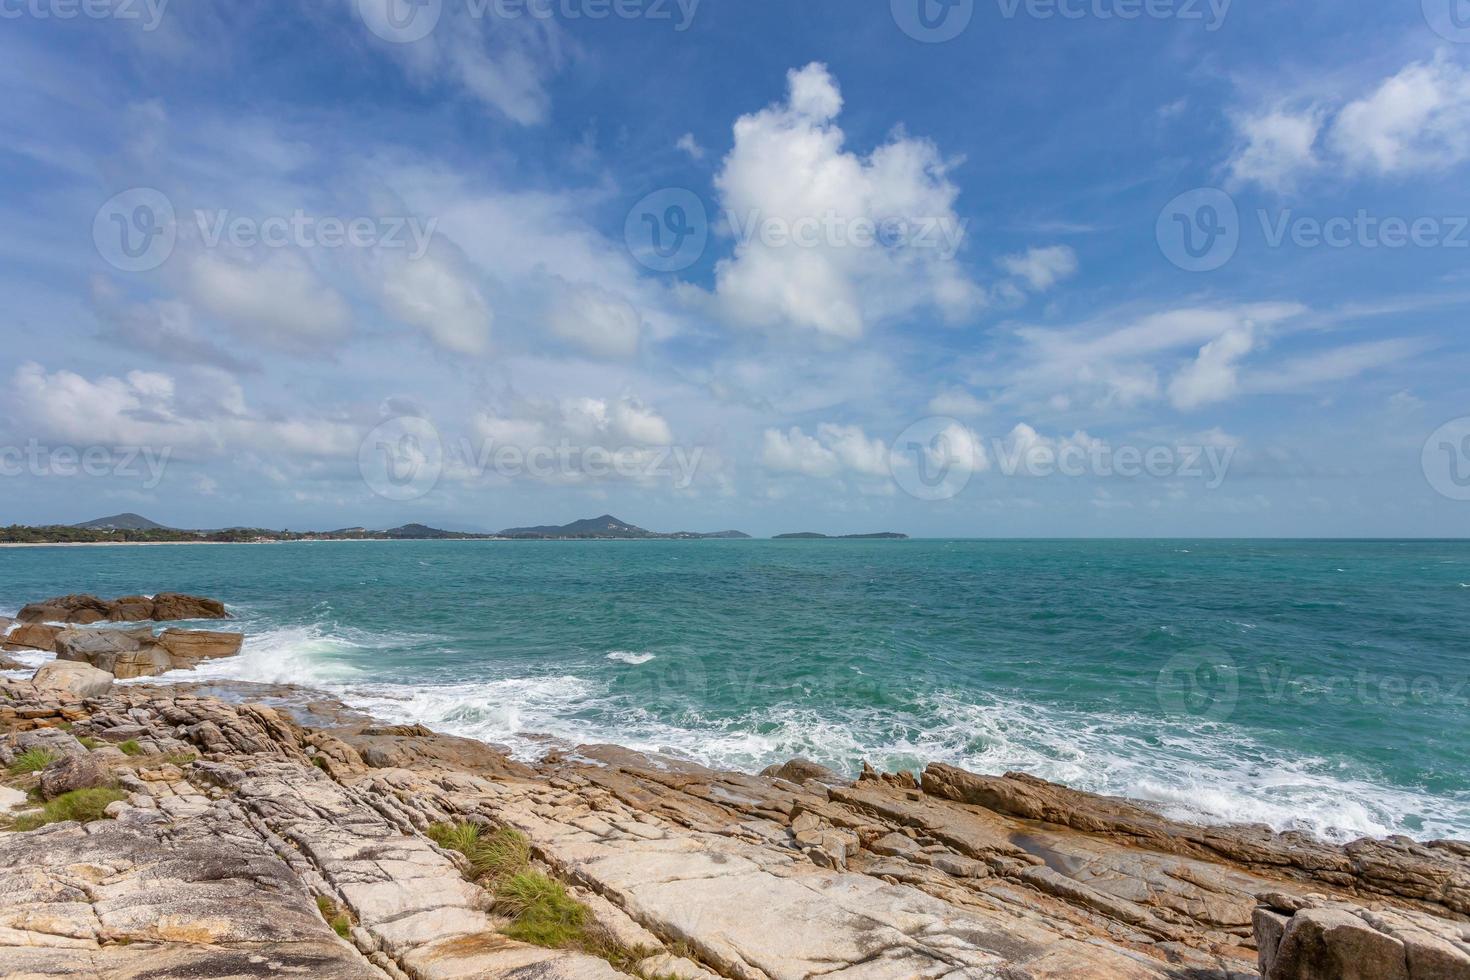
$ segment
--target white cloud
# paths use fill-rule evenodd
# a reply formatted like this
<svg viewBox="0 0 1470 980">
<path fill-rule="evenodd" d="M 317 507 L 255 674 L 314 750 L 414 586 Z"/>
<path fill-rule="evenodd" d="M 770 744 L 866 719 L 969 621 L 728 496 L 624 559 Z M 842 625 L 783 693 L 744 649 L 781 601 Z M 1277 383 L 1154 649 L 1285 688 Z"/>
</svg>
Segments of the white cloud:
<svg viewBox="0 0 1470 980">
<path fill-rule="evenodd" d="M 1432 60 L 1411 63 L 1366 93 L 1336 109 L 1319 104 L 1296 110 L 1281 105 L 1233 117 L 1240 145 L 1228 163 L 1232 185 L 1254 183 L 1271 190 L 1289 193 L 1300 179 L 1315 172 L 1358 173 L 1392 176 L 1441 171 L 1470 159 L 1470 72 L 1442 52 Z"/>
<path fill-rule="evenodd" d="M 472 16 L 472 4 L 443 3 L 440 24 L 425 37 L 412 43 L 373 42 L 377 49 L 400 62 L 410 80 L 423 87 L 442 85 L 454 87 L 494 112 L 522 125 L 543 123 L 549 114 L 551 100 L 545 86 L 564 60 L 562 30 L 552 19 L 528 16 L 495 16 L 495 4 L 482 6 L 486 16 Z M 382 16 L 384 2 L 361 4 L 363 16 Z M 359 17 L 359 0 L 343 0 L 351 19 Z"/>
<path fill-rule="evenodd" d="M 1291 303 L 1262 303 L 1228 307 L 1191 307 L 1146 314 L 1120 322 L 1110 317 L 1068 328 L 1020 327 L 1015 333 L 1023 345 L 1018 361 L 997 371 L 995 381 L 1004 385 L 1004 400 L 1028 412 L 1042 410 L 1132 408 L 1158 400 L 1164 393 L 1159 372 L 1173 368 L 1181 350 L 1201 347 L 1250 323 L 1258 330 L 1276 329 L 1305 314 L 1307 308 Z"/>
<path fill-rule="evenodd" d="M 597 446 L 609 449 L 666 446 L 674 442 L 671 428 L 663 417 L 630 395 L 614 400 L 586 397 L 551 400 L 521 400 L 506 411 L 483 411 L 474 416 L 473 425 L 478 435 L 497 444 L 529 449 L 539 447 L 555 447 L 564 442 L 578 448 Z"/>
<path fill-rule="evenodd" d="M 1334 121 L 1328 143 L 1349 165 L 1357 169 L 1382 174 L 1403 174 L 1443 169 L 1470 159 L 1470 73 L 1441 55 L 1431 62 L 1413 63 L 1382 83 L 1374 92 L 1345 106 Z"/>
<path fill-rule="evenodd" d="M 390 316 L 422 331 L 437 345 L 453 353 L 472 355 L 484 353 L 489 345 L 494 316 L 459 250 L 437 239 L 425 254 L 417 258 L 398 253 L 379 252 L 373 265 L 376 282 L 384 308 Z"/>
<path fill-rule="evenodd" d="M 890 475 L 888 446 L 880 439 L 870 437 L 858 426 L 823 423 L 818 426 L 816 436 L 809 436 L 799 427 L 792 427 L 787 431 L 768 429 L 763 434 L 762 461 L 770 470 L 800 473 L 815 477 L 830 477 L 845 472 L 871 477 L 886 477 Z"/>
<path fill-rule="evenodd" d="M 637 353 L 644 322 L 637 308 L 618 295 L 591 284 L 568 285 L 555 297 L 546 321 L 548 329 L 555 335 L 569 341 L 587 353 L 606 358 L 625 358 Z"/>
<path fill-rule="evenodd" d="M 189 287 L 192 298 L 202 308 L 232 326 L 238 333 L 277 346 L 300 349 L 328 346 L 347 338 L 351 325 L 348 304 L 337 291 L 321 281 L 313 267 L 295 251 L 274 250 L 257 260 L 235 260 L 212 250 L 196 255 L 189 267 Z"/>
<path fill-rule="evenodd" d="M 1278 107 L 1260 113 L 1237 115 L 1233 122 L 1243 143 L 1229 163 L 1231 184 L 1236 186 L 1253 182 L 1273 191 L 1286 192 L 1291 190 L 1299 176 L 1314 169 L 1319 164 L 1314 149 L 1322 124 L 1322 112 L 1315 108 L 1299 111 Z"/>
<path fill-rule="evenodd" d="M 59 440 L 75 446 L 150 447 L 177 455 L 210 456 L 239 452 L 255 452 L 274 457 L 348 459 L 356 456 L 365 427 L 344 420 L 315 417 L 272 417 L 249 411 L 239 385 L 221 371 L 200 370 L 179 378 L 161 373 L 134 371 L 120 377 L 105 376 L 93 381 L 65 369 L 50 373 L 37 363 L 25 363 L 14 372 L 9 393 L 13 412 L 33 437 Z"/>
<path fill-rule="evenodd" d="M 1195 361 L 1178 373 L 1170 383 L 1169 394 L 1171 401 L 1176 408 L 1188 410 L 1228 399 L 1236 394 L 1239 388 L 1238 373 L 1238 362 L 1251 352 L 1255 344 L 1255 333 L 1253 324 L 1246 322 L 1229 329 L 1201 348 Z"/>
<path fill-rule="evenodd" d="M 945 175 L 949 166 L 932 143 L 898 134 L 865 158 L 844 149 L 845 135 L 835 122 L 844 102 L 826 66 L 815 63 L 789 73 L 788 101 L 740 118 L 734 126 L 734 145 L 715 181 L 725 213 L 738 225 L 735 254 L 716 266 L 716 295 L 723 314 L 738 323 L 768 328 L 790 327 L 848 340 L 859 338 L 872 323 L 932 306 L 951 318 L 961 318 L 979 307 L 982 293 L 954 262 L 954 252 L 962 242 L 964 225 L 953 209 L 958 191 Z M 895 219 L 908 219 L 911 239 L 902 244 L 866 241 L 866 229 L 890 226 Z M 770 227 L 810 230 L 804 245 L 772 239 L 760 232 Z"/>
<path fill-rule="evenodd" d="M 936 415 L 968 417 L 985 414 L 990 410 L 990 406 L 967 391 L 955 389 L 939 392 L 929 403 L 928 410 Z"/>
<path fill-rule="evenodd" d="M 698 142 L 692 133 L 686 133 L 678 139 L 675 145 L 677 149 L 683 151 L 696 161 L 704 159 L 706 151 Z"/>
<path fill-rule="evenodd" d="M 775 429 L 766 430 L 763 437 L 762 462 L 771 470 L 793 472 L 815 477 L 828 477 L 836 474 L 840 468 L 836 453 L 824 445 L 817 439 L 804 433 L 799 427 L 793 427 L 787 432 Z"/>
<path fill-rule="evenodd" d="M 1044 292 L 1057 283 L 1074 275 L 1079 267 L 1075 251 L 1066 245 L 1039 248 L 1030 248 L 1027 252 L 1004 257 L 998 261 L 1000 266 L 1011 275 L 1023 279 L 1033 291 Z"/>
<path fill-rule="evenodd" d="M 857 473 L 874 476 L 889 476 L 887 445 L 880 439 L 867 437 L 860 427 L 831 424 L 821 424 L 818 431 L 819 438 L 835 455 L 837 460 L 844 468 Z"/>
</svg>

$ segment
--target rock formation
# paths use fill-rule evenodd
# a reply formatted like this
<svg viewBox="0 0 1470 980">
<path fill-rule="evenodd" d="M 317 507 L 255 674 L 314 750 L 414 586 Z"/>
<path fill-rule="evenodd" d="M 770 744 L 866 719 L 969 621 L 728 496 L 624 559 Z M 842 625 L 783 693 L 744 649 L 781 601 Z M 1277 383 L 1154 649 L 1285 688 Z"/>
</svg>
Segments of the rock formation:
<svg viewBox="0 0 1470 980">
<path fill-rule="evenodd" d="M 1470 844 L 1366 841 L 1340 848 L 1251 828 L 1202 828 L 1168 822 L 1135 803 L 1086 795 L 1021 776 L 985 777 L 932 765 L 921 776 L 871 773 L 852 783 L 804 762 L 761 776 L 728 773 L 608 746 L 584 746 L 527 766 L 490 747 L 412 727 L 361 723 L 305 728 L 282 710 L 210 699 L 180 688 L 121 687 L 89 699 L 0 679 L 0 765 L 36 748 L 63 757 L 90 752 L 119 788 L 105 820 L 0 834 L 0 963 L 8 977 L 299 976 L 431 980 L 474 977 L 613 978 L 624 976 L 773 980 L 927 978 L 1231 980 L 1265 974 L 1272 980 L 1363 977 L 1470 978 L 1470 934 L 1463 900 L 1470 882 Z M 516 831 L 528 839 L 534 866 L 560 880 L 607 941 L 599 950 L 541 948 L 508 937 L 516 910 L 476 883 L 469 860 L 434 843 L 427 831 L 446 823 Z M 9 778 L 13 789 L 38 788 L 45 771 Z"/>
<path fill-rule="evenodd" d="M 148 626 L 134 629 L 66 629 L 57 634 L 52 643 L 59 661 L 84 663 L 122 679 L 157 675 L 180 669 L 193 670 L 202 660 L 236 656 L 240 651 L 244 638 L 242 634 L 170 629 L 156 636 Z"/>
<path fill-rule="evenodd" d="M 18 619 L 23 623 L 47 622 L 86 625 L 102 622 L 168 622 L 189 620 L 229 618 L 223 603 L 212 599 L 175 593 L 160 593 L 150 598 L 146 596 L 127 596 L 112 600 L 104 600 L 88 594 L 67 595 L 28 605 L 19 612 Z"/>
</svg>

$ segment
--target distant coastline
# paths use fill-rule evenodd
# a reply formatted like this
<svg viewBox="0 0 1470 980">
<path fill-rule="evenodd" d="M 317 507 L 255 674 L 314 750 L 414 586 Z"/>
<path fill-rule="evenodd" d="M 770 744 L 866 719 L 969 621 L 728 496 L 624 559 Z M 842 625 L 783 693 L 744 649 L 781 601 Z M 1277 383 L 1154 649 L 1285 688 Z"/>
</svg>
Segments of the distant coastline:
<svg viewBox="0 0 1470 980">
<path fill-rule="evenodd" d="M 753 540 L 753 536 L 738 530 L 706 532 L 682 531 L 668 533 L 651 531 L 606 515 L 574 521 L 568 524 L 515 527 L 496 532 L 451 531 L 422 524 L 409 524 L 383 530 L 353 527 L 327 531 L 297 531 L 239 527 L 210 530 L 186 530 L 169 527 L 137 514 L 128 513 L 72 525 L 12 525 L 0 528 L 0 548 L 31 547 L 113 547 L 135 545 L 261 544 L 304 543 L 331 541 L 398 541 L 651 540 Z M 776 535 L 772 540 L 908 540 L 908 534 L 889 532 L 835 535 L 806 531 Z"/>
</svg>

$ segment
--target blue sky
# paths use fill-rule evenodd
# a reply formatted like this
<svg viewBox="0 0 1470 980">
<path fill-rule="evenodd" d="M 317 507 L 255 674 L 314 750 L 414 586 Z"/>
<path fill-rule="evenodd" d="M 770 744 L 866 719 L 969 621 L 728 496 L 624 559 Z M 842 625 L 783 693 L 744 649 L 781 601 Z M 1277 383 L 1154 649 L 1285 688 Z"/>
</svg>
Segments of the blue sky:
<svg viewBox="0 0 1470 980">
<path fill-rule="evenodd" d="M 412 521 L 482 530 L 607 513 L 659 530 L 902 530 L 921 535 L 1460 536 L 1470 529 L 1466 316 L 1470 295 L 1470 16 L 1462 0 L 1394 4 L 1180 0 L 895 0 L 891 3 L 634 0 L 424 0 L 328 0 L 309 6 L 165 0 L 6 0 L 0 25 L 1 253 L 0 471 L 5 522 L 69 522 L 129 509 L 178 526 L 387 526 Z"/>
</svg>

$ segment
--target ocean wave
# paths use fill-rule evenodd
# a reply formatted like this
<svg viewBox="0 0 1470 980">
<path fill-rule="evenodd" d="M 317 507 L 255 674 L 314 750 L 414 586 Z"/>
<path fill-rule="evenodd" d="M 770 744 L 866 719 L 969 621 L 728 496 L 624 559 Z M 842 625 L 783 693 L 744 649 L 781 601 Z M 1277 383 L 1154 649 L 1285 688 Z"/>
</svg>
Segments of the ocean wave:
<svg viewBox="0 0 1470 980">
<path fill-rule="evenodd" d="M 641 665 L 656 659 L 656 655 L 645 652 L 640 653 L 627 651 L 612 651 L 606 655 L 605 659 L 635 666 Z"/>
<path fill-rule="evenodd" d="M 1400 834 L 1415 838 L 1470 837 L 1470 799 L 1464 794 L 1437 795 L 1389 785 L 1334 761 L 1297 754 L 1260 742 L 1242 727 L 1167 716 L 1078 711 L 970 692 L 940 691 L 917 695 L 910 704 L 876 707 L 780 704 L 723 713 L 710 704 L 652 710 L 645 700 L 619 691 L 617 670 L 595 668 L 585 677 L 569 661 L 536 674 L 507 665 L 499 677 L 428 679 L 410 684 L 385 679 L 388 664 L 405 649 L 421 654 L 442 644 L 440 637 L 389 632 L 375 634 L 323 621 L 318 625 L 248 629 L 242 655 L 149 681 L 233 680 L 298 685 L 323 690 L 355 708 L 391 723 L 419 723 L 452 734 L 505 745 L 520 759 L 537 759 L 550 748 L 602 742 L 687 758 L 717 768 L 751 771 L 800 755 L 853 775 L 865 760 L 882 770 L 916 769 L 935 761 L 982 773 L 1021 771 L 1080 790 L 1148 801 L 1169 817 L 1199 823 L 1260 823 L 1279 831 L 1298 830 L 1332 842 Z M 604 659 L 634 667 L 655 658 L 652 654 L 612 650 Z"/>
</svg>

